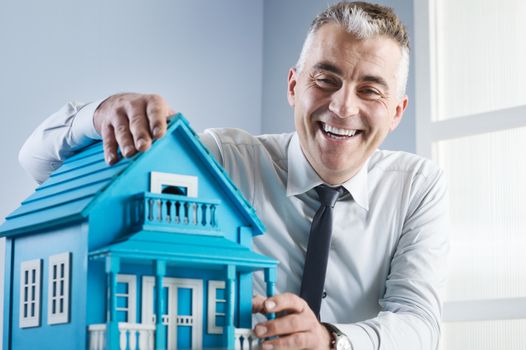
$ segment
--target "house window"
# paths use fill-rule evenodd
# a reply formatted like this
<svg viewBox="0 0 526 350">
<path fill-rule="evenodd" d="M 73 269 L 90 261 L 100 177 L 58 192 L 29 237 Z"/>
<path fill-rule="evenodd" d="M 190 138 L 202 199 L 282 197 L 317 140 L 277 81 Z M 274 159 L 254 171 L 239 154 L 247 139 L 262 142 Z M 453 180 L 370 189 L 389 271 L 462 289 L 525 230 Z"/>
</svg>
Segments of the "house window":
<svg viewBox="0 0 526 350">
<path fill-rule="evenodd" d="M 198 197 L 198 180 L 197 176 L 193 176 L 158 172 L 151 172 L 150 192 L 159 194 L 163 193 L 184 195 L 190 197 Z"/>
<path fill-rule="evenodd" d="M 120 322 L 136 323 L 136 275 L 130 275 L 118 274 L 117 277 L 116 306 L 117 316 L 117 320 Z"/>
<path fill-rule="evenodd" d="M 225 281 L 216 281 L 210 280 L 208 283 L 208 334 L 222 334 L 225 321 L 226 304 L 225 285 Z"/>
<path fill-rule="evenodd" d="M 35 260 L 25 261 L 21 263 L 20 289 L 20 311 L 19 316 L 20 320 L 19 324 L 20 328 L 35 327 L 40 326 L 40 306 L 41 284 L 41 259 L 37 259 Z"/>
<path fill-rule="evenodd" d="M 55 255 L 49 257 L 48 280 L 48 324 L 54 324 L 69 323 L 69 310 L 70 288 L 70 268 L 71 254 L 68 252 Z"/>
</svg>

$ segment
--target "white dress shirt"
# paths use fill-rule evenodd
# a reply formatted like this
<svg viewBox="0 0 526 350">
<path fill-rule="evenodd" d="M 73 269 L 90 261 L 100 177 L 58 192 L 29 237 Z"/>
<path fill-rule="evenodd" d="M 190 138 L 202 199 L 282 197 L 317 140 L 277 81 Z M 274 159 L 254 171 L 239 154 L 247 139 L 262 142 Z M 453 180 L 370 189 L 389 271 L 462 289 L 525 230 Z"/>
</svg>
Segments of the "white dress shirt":
<svg viewBox="0 0 526 350">
<path fill-rule="evenodd" d="M 441 304 L 440 292 L 446 280 L 447 228 L 446 187 L 441 171 L 430 161 L 408 153 L 377 150 L 355 176 L 343 184 L 349 194 L 338 201 L 334 209 L 333 234 L 325 284 L 326 297 L 322 300 L 320 320 L 334 324 L 348 336 L 355 350 L 382 349 L 419 350 L 436 349 L 440 333 Z M 254 136 L 237 129 L 207 129 L 201 139 L 227 171 L 229 175 L 253 206 L 266 227 L 268 232 L 254 239 L 254 250 L 279 260 L 276 293 L 299 293 L 310 224 L 319 204 L 314 187 L 323 183 L 302 153 L 296 133 Z M 21 164 L 40 182 L 67 156 L 93 138 L 98 138 L 92 123 L 92 114 L 97 104 L 81 105 L 69 104 L 44 122 L 26 142 L 20 153 Z M 265 289 L 262 274 L 255 274 L 254 291 L 264 295 Z"/>
</svg>

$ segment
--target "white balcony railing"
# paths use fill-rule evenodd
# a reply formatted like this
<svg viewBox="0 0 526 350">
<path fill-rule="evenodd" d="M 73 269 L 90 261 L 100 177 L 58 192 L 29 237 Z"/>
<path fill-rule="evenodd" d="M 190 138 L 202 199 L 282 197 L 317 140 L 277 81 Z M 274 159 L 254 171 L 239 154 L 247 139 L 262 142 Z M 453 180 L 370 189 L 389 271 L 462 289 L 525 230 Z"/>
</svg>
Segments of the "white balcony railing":
<svg viewBox="0 0 526 350">
<path fill-rule="evenodd" d="M 235 349 L 244 350 L 251 350 L 256 349 L 259 343 L 259 339 L 255 335 L 251 329 L 236 328 L 234 333 L 235 339 Z"/>
<path fill-rule="evenodd" d="M 119 330 L 119 344 L 121 350 L 154 350 L 154 341 L 155 325 L 149 324 L 140 324 L 119 322 L 118 326 Z M 89 350 L 104 350 L 106 347 L 106 324 L 94 324 L 88 326 L 89 336 Z"/>
<path fill-rule="evenodd" d="M 147 225 L 154 225 L 156 228 L 163 227 L 170 230 L 185 231 L 196 233 L 200 231 L 204 233 L 210 233 L 215 231 L 219 231 L 217 210 L 220 204 L 220 200 L 201 200 L 180 195 L 164 194 L 156 194 L 147 192 L 134 195 L 131 215 L 132 225 L 136 226 Z"/>
</svg>

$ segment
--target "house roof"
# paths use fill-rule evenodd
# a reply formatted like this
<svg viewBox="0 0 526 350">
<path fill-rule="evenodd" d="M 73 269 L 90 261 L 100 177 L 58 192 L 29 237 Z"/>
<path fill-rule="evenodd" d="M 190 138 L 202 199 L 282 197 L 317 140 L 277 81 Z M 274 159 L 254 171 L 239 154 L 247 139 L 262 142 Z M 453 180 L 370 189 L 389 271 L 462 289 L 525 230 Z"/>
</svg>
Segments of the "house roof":
<svg viewBox="0 0 526 350">
<path fill-rule="evenodd" d="M 185 265 L 197 266 L 201 265 L 209 268 L 212 264 L 221 267 L 229 264 L 237 266 L 240 271 L 253 271 L 259 269 L 276 266 L 278 262 L 271 258 L 253 252 L 248 248 L 220 236 L 193 235 L 178 233 L 167 234 L 163 232 L 147 231 L 141 231 L 129 236 L 125 239 L 89 253 L 91 259 L 99 259 L 108 256 L 114 256 L 132 261 L 147 260 L 163 260 L 174 263 L 180 266 Z"/>
<path fill-rule="evenodd" d="M 103 195 L 115 180 L 125 173 L 133 170 L 133 164 L 142 157 L 147 157 L 150 152 L 139 153 L 133 157 L 121 159 L 117 164 L 110 166 L 105 163 L 102 142 L 98 142 L 87 147 L 65 161 L 62 166 L 53 172 L 47 180 L 36 189 L 34 193 L 24 200 L 18 208 L 6 217 L 6 221 L 0 226 L 0 237 L 17 235 L 52 226 L 81 220 L 87 217 L 95 203 L 103 198 Z M 224 170 L 199 140 L 198 136 L 191 128 L 188 122 L 180 113 L 172 118 L 168 128 L 167 134 L 172 133 L 177 129 L 182 130 L 189 143 L 202 158 L 212 175 L 225 185 L 227 194 L 243 216 L 253 225 L 255 234 L 261 234 L 266 230 L 252 207 L 229 178 Z M 154 142 L 150 150 L 158 146 L 168 138 L 164 137 Z"/>
</svg>

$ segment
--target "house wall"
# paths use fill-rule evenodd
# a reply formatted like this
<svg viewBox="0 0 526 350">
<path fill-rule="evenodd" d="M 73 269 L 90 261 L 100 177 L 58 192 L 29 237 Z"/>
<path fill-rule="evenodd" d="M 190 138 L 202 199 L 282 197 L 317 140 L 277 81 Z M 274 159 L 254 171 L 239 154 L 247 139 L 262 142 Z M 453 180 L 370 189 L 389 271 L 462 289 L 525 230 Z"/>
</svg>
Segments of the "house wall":
<svg viewBox="0 0 526 350">
<path fill-rule="evenodd" d="M 85 348 L 86 340 L 85 324 L 86 310 L 86 290 L 87 226 L 83 224 L 77 224 L 39 232 L 14 239 L 13 278 L 12 310 L 13 314 L 12 323 L 12 349 L 52 349 L 56 348 L 79 349 Z M 49 325 L 47 321 L 48 281 L 48 272 L 49 256 L 64 252 L 71 252 L 70 299 L 70 322 L 65 324 Z M 20 290 L 20 268 L 21 262 L 34 259 L 42 259 L 41 278 L 40 326 L 31 328 L 19 328 Z"/>
</svg>

